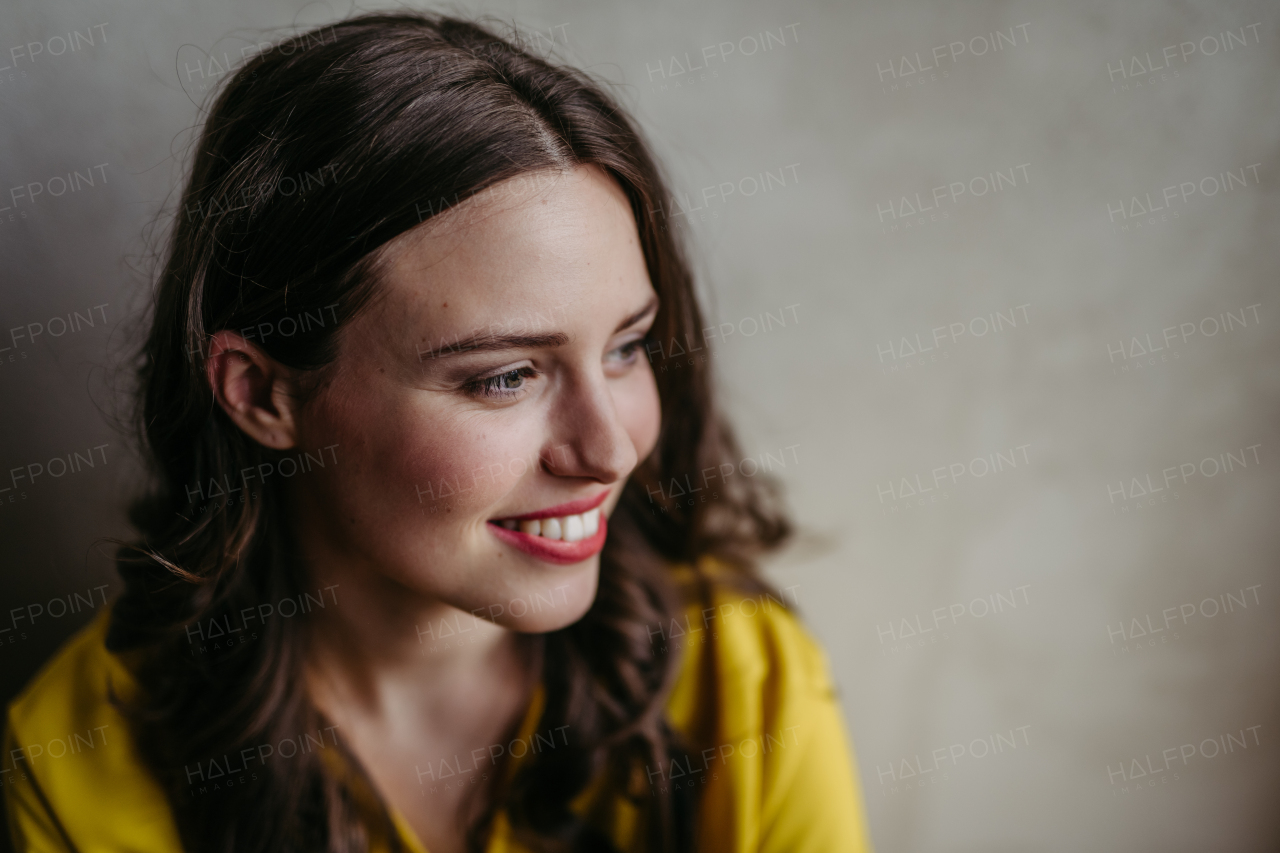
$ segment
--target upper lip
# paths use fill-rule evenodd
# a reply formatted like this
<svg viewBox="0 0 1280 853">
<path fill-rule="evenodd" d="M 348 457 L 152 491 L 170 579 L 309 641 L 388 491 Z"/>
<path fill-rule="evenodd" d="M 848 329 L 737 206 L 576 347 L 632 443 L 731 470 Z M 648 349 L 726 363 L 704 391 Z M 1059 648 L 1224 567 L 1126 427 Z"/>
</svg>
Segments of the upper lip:
<svg viewBox="0 0 1280 853">
<path fill-rule="evenodd" d="M 516 516 L 507 516 L 492 520 L 499 521 L 505 521 L 512 520 L 516 521 L 535 520 L 554 517 L 577 515 L 596 508 L 606 500 L 611 491 L 606 489 L 594 497 L 581 499 Z"/>
</svg>

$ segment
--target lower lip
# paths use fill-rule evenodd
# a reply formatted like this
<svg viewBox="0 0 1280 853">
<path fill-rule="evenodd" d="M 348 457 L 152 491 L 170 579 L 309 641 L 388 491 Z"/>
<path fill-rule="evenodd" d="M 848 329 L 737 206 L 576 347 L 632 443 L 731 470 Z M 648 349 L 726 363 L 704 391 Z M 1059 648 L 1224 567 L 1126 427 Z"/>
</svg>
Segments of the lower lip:
<svg viewBox="0 0 1280 853">
<path fill-rule="evenodd" d="M 486 522 L 494 535 L 502 541 L 532 556 L 545 561 L 563 565 L 580 562 L 602 551 L 607 532 L 606 517 L 601 513 L 598 531 L 591 536 L 574 542 L 550 539 L 525 533 L 518 530 L 510 530 L 493 521 Z"/>
</svg>

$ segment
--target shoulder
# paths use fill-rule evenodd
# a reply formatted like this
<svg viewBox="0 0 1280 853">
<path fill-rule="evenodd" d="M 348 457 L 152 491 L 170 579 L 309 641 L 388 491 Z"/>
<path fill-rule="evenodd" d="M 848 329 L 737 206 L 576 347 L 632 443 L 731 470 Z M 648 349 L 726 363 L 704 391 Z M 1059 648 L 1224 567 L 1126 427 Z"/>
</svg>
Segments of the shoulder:
<svg viewBox="0 0 1280 853">
<path fill-rule="evenodd" d="M 868 851 L 865 817 L 846 727 L 825 651 L 793 610 L 794 596 L 785 589 L 758 593 L 733 583 L 731 575 L 711 570 L 702 596 L 695 596 L 675 625 L 667 625 L 663 635 L 673 653 L 678 643 L 682 667 L 667 707 L 668 719 L 690 746 L 688 757 L 649 771 L 650 781 L 661 790 L 691 789 L 701 796 L 704 823 L 699 849 L 744 853 L 748 851 Z"/>
<path fill-rule="evenodd" d="M 30 735 L 72 727 L 82 720 L 87 722 L 99 716 L 94 712 L 107 700 L 107 683 L 114 674 L 118 680 L 128 673 L 105 648 L 105 636 L 111 612 L 106 608 L 70 637 L 41 668 L 9 706 L 9 722 Z"/>
<path fill-rule="evenodd" d="M 126 720 L 111 698 L 130 698 L 136 685 L 127 667 L 104 646 L 111 611 L 105 610 L 69 639 L 9 705 L 6 724 L 5 798 L 14 832 L 30 841 L 52 833 L 78 848 L 100 846 L 107 840 L 135 850 L 178 849 L 166 798 L 137 755 Z"/>
<path fill-rule="evenodd" d="M 737 728 L 750 729 L 762 725 L 767 712 L 800 712 L 813 701 L 832 701 L 835 691 L 824 650 L 793 609 L 796 602 L 793 590 L 753 591 L 735 582 L 728 571 L 713 561 L 705 561 L 704 568 L 708 582 L 703 594 L 689 594 L 685 611 L 662 628 L 653 641 L 666 643 L 670 652 L 681 655 L 681 671 L 668 709 L 674 726 L 689 731 L 706 727 L 708 712 L 718 715 L 717 727 L 723 732 Z M 708 706 L 712 691 L 719 700 L 714 709 Z"/>
<path fill-rule="evenodd" d="M 30 766 L 37 766 L 53 759 L 43 745 L 52 745 L 52 752 L 62 752 L 57 740 L 72 736 L 71 754 L 79 754 L 81 748 L 94 748 L 110 738 L 109 730 L 121 726 L 114 709 L 109 700 L 111 685 L 116 684 L 118 689 L 127 687 L 130 680 L 126 669 L 105 649 L 105 635 L 111 612 L 105 609 L 87 625 L 75 633 L 44 665 L 9 705 L 7 722 L 10 732 L 21 741 L 35 745 L 36 756 L 24 758 Z M 74 743 L 75 732 L 87 739 L 92 733 L 94 747 Z"/>
</svg>

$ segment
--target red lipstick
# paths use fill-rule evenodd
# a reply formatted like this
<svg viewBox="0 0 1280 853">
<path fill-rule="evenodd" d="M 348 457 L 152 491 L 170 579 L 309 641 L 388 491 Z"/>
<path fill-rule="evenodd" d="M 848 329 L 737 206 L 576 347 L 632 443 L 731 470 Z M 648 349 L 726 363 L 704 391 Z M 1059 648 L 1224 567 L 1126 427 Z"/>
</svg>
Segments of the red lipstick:
<svg viewBox="0 0 1280 853">
<path fill-rule="evenodd" d="M 487 524 L 488 528 L 500 540 L 534 557 L 553 563 L 564 565 L 580 562 L 602 551 L 607 533 L 607 520 L 601 512 L 598 531 L 589 537 L 573 542 L 551 539 L 505 528 L 491 519 Z M 525 520 L 562 515 L 577 514 L 572 511 L 566 512 L 559 506 L 550 511 L 543 511 L 519 518 Z M 603 501 L 602 497 L 589 501 L 597 506 Z M 584 503 L 580 501 L 573 504 L 561 505 L 569 507 Z M 593 505 L 585 509 L 594 509 Z M 579 513 L 587 510 L 581 509 Z"/>
<path fill-rule="evenodd" d="M 593 498 L 585 498 L 540 510 L 517 516 L 509 516 L 497 519 L 492 519 L 491 522 L 502 521 L 520 521 L 576 515 L 586 512 L 599 506 L 606 500 L 610 491 L 606 489 Z"/>
</svg>

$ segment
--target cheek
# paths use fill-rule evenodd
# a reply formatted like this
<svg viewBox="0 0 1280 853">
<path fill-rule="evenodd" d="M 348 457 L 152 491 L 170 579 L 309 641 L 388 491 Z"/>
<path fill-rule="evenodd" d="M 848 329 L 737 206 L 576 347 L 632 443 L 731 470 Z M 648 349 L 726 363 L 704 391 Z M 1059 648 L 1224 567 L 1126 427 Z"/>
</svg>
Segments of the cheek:
<svg viewBox="0 0 1280 853">
<path fill-rule="evenodd" d="M 332 436 L 326 443 L 337 442 L 339 463 L 325 480 L 325 501 L 359 549 L 397 563 L 412 554 L 449 552 L 465 543 L 458 536 L 442 535 L 446 528 L 478 527 L 491 515 L 490 511 L 536 461 L 536 443 L 513 424 L 490 422 L 429 405 L 426 395 L 380 392 L 375 388 L 333 397 L 314 420 L 314 427 Z"/>
<path fill-rule="evenodd" d="M 412 412 L 381 435 L 381 446 L 372 449 L 371 468 L 377 483 L 396 484 L 414 511 L 433 523 L 466 523 L 492 503 L 505 491 L 501 467 L 495 471 L 494 458 L 503 455 L 502 445 L 491 436 L 486 436 L 439 418 L 414 416 Z"/>
<path fill-rule="evenodd" d="M 661 426 L 661 405 L 654 377 L 651 370 L 646 364 L 632 375 L 615 396 L 615 403 L 619 417 L 636 450 L 638 462 L 643 461 L 656 445 Z"/>
</svg>

